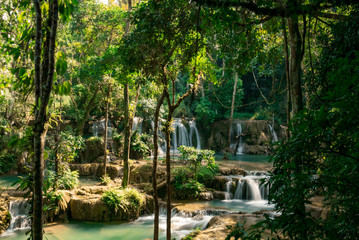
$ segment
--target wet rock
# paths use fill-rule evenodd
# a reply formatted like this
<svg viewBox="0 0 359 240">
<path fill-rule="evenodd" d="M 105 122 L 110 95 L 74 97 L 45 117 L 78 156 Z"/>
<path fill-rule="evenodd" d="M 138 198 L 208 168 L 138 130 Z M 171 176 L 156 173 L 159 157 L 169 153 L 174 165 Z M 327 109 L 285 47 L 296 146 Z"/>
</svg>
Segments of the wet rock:
<svg viewBox="0 0 359 240">
<path fill-rule="evenodd" d="M 214 199 L 223 200 L 225 199 L 226 193 L 222 191 L 214 191 L 213 193 L 212 191 L 213 197 Z"/>
<path fill-rule="evenodd" d="M 207 201 L 212 200 L 214 199 L 213 194 L 212 192 L 202 192 L 201 194 L 200 192 L 199 199 L 200 200 L 202 200 Z"/>
<path fill-rule="evenodd" d="M 3 196 L 0 195 L 0 234 L 1 234 L 6 231 L 9 226 L 11 218 L 10 215 L 8 208 L 9 201 Z"/>
</svg>

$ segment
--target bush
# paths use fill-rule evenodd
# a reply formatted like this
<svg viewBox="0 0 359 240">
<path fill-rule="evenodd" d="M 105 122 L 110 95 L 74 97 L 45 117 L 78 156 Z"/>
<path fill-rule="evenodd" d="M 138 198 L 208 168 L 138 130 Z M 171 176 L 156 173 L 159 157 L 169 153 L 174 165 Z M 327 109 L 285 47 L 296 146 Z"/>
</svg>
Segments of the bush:
<svg viewBox="0 0 359 240">
<path fill-rule="evenodd" d="M 2 174 L 7 172 L 11 170 L 16 166 L 17 160 L 16 155 L 4 154 L 0 156 L 0 174 Z"/>
<path fill-rule="evenodd" d="M 65 168 L 61 175 L 58 179 L 57 185 L 59 189 L 65 189 L 70 190 L 75 188 L 79 185 L 79 181 L 78 179 L 79 175 L 78 171 L 72 171 L 68 168 Z M 53 171 L 47 171 L 47 178 L 51 185 L 52 186 L 54 185 L 55 177 L 55 172 Z"/>
<path fill-rule="evenodd" d="M 120 189 L 114 188 L 108 190 L 104 192 L 101 199 L 110 209 L 115 210 L 122 209 L 126 211 L 132 210 L 130 211 L 136 210 L 138 211 L 143 204 L 144 202 L 144 198 L 142 194 L 140 193 L 135 189 L 128 188 L 126 189 Z"/>
</svg>

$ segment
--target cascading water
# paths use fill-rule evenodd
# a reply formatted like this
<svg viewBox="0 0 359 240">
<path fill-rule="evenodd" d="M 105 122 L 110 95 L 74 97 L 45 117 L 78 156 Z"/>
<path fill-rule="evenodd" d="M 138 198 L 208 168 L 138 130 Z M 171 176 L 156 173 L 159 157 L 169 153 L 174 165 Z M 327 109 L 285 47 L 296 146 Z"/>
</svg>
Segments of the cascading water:
<svg viewBox="0 0 359 240">
<path fill-rule="evenodd" d="M 233 184 L 232 180 L 230 177 L 226 183 L 226 189 L 225 196 L 225 200 L 230 200 L 231 198 L 232 193 L 231 192 L 231 188 Z"/>
<path fill-rule="evenodd" d="M 197 149 L 201 149 L 201 145 L 200 140 L 198 129 L 196 127 L 196 122 L 194 121 L 189 121 L 190 130 L 189 139 L 189 144 L 190 146 L 194 146 L 193 143 L 193 133 L 195 133 L 196 137 L 197 144 L 196 147 Z"/>
<path fill-rule="evenodd" d="M 104 134 L 105 128 L 105 120 L 103 120 L 94 122 L 93 121 L 92 128 L 93 135 L 97 137 Z M 110 139 L 112 137 L 113 127 L 113 126 L 110 121 L 108 121 L 107 134 Z"/>
<path fill-rule="evenodd" d="M 186 146 L 190 146 L 188 132 L 186 128 L 183 124 L 180 119 L 174 119 L 172 126 L 172 127 L 174 130 L 172 134 L 173 152 L 177 151 L 178 147 L 182 145 Z"/>
<path fill-rule="evenodd" d="M 139 134 L 142 134 L 142 125 L 143 119 L 139 117 L 135 117 L 133 120 L 132 131 L 133 132 L 137 130 L 138 135 Z"/>
<path fill-rule="evenodd" d="M 241 178 L 238 179 L 237 188 L 234 197 L 235 199 L 254 200 L 254 201 L 263 200 L 267 197 L 268 193 L 269 190 L 267 186 L 261 185 L 260 187 L 260 183 L 261 179 L 265 178 L 265 176 L 255 176 L 251 175 L 253 176 L 248 176 Z"/>
<path fill-rule="evenodd" d="M 238 146 L 236 153 L 238 155 L 243 154 L 243 146 L 242 131 L 242 127 L 240 123 L 237 123 L 237 136 L 240 136 L 240 138 Z"/>
<path fill-rule="evenodd" d="M 11 232 L 15 230 L 29 229 L 31 221 L 29 216 L 28 215 L 31 206 L 30 205 L 27 201 L 23 200 L 13 200 L 15 201 L 10 201 L 9 207 L 9 211 L 11 216 L 11 221 L 8 229 L 7 232 Z"/>
<path fill-rule="evenodd" d="M 273 140 L 272 138 L 272 142 L 277 142 L 278 141 L 278 137 L 276 132 L 274 128 L 275 127 L 270 124 L 268 124 L 268 128 L 269 127 Z"/>
</svg>

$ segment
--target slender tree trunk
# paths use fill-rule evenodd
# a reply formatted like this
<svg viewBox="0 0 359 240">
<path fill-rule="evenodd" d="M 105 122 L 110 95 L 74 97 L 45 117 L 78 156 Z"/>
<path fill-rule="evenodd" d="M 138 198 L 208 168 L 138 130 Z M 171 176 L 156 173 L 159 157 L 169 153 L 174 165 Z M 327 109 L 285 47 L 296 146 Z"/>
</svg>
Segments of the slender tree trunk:
<svg viewBox="0 0 359 240">
<path fill-rule="evenodd" d="M 287 120 L 287 125 L 288 127 L 286 133 L 287 139 L 289 139 L 290 135 L 289 126 L 290 122 L 291 102 L 291 92 L 290 81 L 289 62 L 289 57 L 288 42 L 287 38 L 286 25 L 284 20 L 282 17 L 282 24 L 284 40 L 284 44 L 285 60 L 285 69 L 286 75 L 287 95 L 287 114 L 286 112 Z"/>
<path fill-rule="evenodd" d="M 129 112 L 129 84 L 127 81 L 124 87 L 124 114 L 125 128 L 124 149 L 124 159 L 123 174 L 124 172 L 122 183 L 122 187 L 126 188 L 128 186 L 129 180 L 129 173 L 130 175 L 129 166 L 130 142 L 131 134 L 131 129 L 132 127 L 130 123 L 131 117 L 130 119 Z M 130 28 L 130 19 L 127 19 L 125 29 L 125 35 L 128 35 Z M 132 0 L 128 0 L 128 12 L 130 13 L 132 9 Z"/>
<path fill-rule="evenodd" d="M 130 125 L 129 106 L 129 88 L 128 83 L 126 83 L 124 89 L 124 113 L 125 129 L 124 148 L 124 169 L 123 174 L 124 172 L 122 183 L 122 185 L 125 189 L 128 185 L 129 179 L 129 163 L 130 143 L 130 138 L 131 130 Z"/>
<path fill-rule="evenodd" d="M 303 109 L 302 93 L 301 84 L 301 73 L 302 51 L 303 51 L 302 46 L 302 41 L 301 36 L 299 30 L 298 20 L 298 16 L 294 16 L 296 17 L 291 17 L 286 20 L 288 20 L 289 40 L 290 52 L 289 75 L 291 91 L 292 115 L 294 115 Z"/>
<path fill-rule="evenodd" d="M 165 97 L 165 90 L 163 90 L 161 97 L 158 99 L 154 118 L 154 135 L 153 139 L 154 143 L 154 150 L 153 167 L 152 178 L 153 188 L 154 208 L 155 213 L 154 222 L 154 235 L 153 240 L 158 240 L 159 234 L 159 204 L 158 200 L 157 179 L 157 174 L 158 154 L 158 147 L 159 149 L 158 140 L 158 126 L 160 109 Z"/>
<path fill-rule="evenodd" d="M 58 155 L 59 145 L 60 124 L 58 123 L 56 128 L 55 139 L 55 172 L 54 187 L 53 185 L 54 190 L 57 190 L 58 186 L 58 180 L 60 175 L 59 171 L 60 159 Z M 59 100 L 60 102 L 60 116 L 58 120 L 58 122 L 61 118 L 61 114 L 62 106 L 61 96 Z"/>
<path fill-rule="evenodd" d="M 36 17 L 35 24 L 36 28 L 34 61 L 35 69 L 35 77 L 34 81 L 35 85 L 35 111 L 34 134 L 34 164 L 33 215 L 32 232 L 34 240 L 43 240 L 43 191 L 44 159 L 44 149 L 46 133 L 45 124 L 47 120 L 47 110 L 53 83 L 55 59 L 55 46 L 57 29 L 58 13 L 58 0 L 53 0 L 49 5 L 49 18 L 47 31 L 50 31 L 49 38 L 45 41 L 46 45 L 44 48 L 44 62 L 47 67 L 41 68 L 42 36 L 42 22 L 41 5 L 39 0 L 33 0 Z"/>
<path fill-rule="evenodd" d="M 111 90 L 111 86 L 109 83 L 108 89 L 106 102 L 105 125 L 104 143 L 104 178 L 106 177 L 107 173 L 107 154 L 108 136 L 108 121 L 109 103 Z"/>
<path fill-rule="evenodd" d="M 228 141 L 227 146 L 228 144 L 228 148 L 230 151 L 231 137 L 231 132 L 233 117 L 235 101 L 236 93 L 238 79 L 238 75 L 239 74 L 235 73 L 235 80 L 233 92 L 232 99 L 231 111 L 229 120 L 228 133 Z"/>
<path fill-rule="evenodd" d="M 173 111 L 174 111 L 171 106 L 169 100 L 168 101 L 170 106 L 169 107 L 169 112 L 167 117 L 166 126 L 165 141 L 166 139 L 166 180 L 167 186 L 166 184 L 167 198 L 167 204 L 166 202 L 167 207 L 166 228 L 166 238 L 167 240 L 171 240 L 171 209 L 172 211 L 171 204 L 171 171 L 170 173 L 171 168 L 170 159 L 171 161 L 170 148 L 170 139 L 171 125 L 173 118 L 172 119 Z"/>
</svg>

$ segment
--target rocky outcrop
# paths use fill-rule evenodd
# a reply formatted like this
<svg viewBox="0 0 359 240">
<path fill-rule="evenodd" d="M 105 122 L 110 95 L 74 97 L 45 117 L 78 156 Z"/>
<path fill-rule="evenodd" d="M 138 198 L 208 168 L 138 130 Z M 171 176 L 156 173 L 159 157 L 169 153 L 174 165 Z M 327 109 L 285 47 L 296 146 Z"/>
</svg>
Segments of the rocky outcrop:
<svg viewBox="0 0 359 240">
<path fill-rule="evenodd" d="M 83 150 L 81 151 L 80 156 L 80 162 L 83 163 L 92 163 L 96 161 L 100 156 L 104 155 L 104 152 L 103 139 L 99 137 L 91 137 L 85 141 L 85 146 Z"/>
<path fill-rule="evenodd" d="M 77 171 L 79 172 L 79 176 L 84 177 L 99 177 L 103 176 L 104 168 L 102 163 L 88 163 L 84 164 L 70 164 L 70 169 L 73 171 Z M 114 178 L 122 177 L 123 173 L 123 168 L 116 163 L 109 163 L 106 168 L 107 172 L 107 173 L 111 179 L 116 179 Z"/>
<path fill-rule="evenodd" d="M 270 145 L 274 138 L 272 134 L 269 126 L 270 122 L 263 120 L 248 120 L 244 121 L 240 120 L 234 120 L 233 123 L 232 129 L 235 129 L 237 123 L 240 123 L 242 127 L 242 131 L 243 153 L 248 154 L 268 154 L 270 151 Z M 228 148 L 228 120 L 222 120 L 224 121 L 215 122 L 212 127 L 210 136 L 205 144 L 205 146 L 218 152 Z M 279 140 L 284 139 L 285 135 L 286 128 L 276 123 L 274 125 L 274 129 L 276 133 Z M 237 134 L 232 132 L 232 144 L 237 145 L 239 142 L 239 136 L 234 136 Z"/>
<path fill-rule="evenodd" d="M 70 200 L 69 209 L 71 219 L 82 221 L 108 222 L 115 221 L 128 221 L 136 219 L 141 215 L 145 213 L 151 213 L 153 210 L 153 201 L 152 197 L 148 196 L 144 199 L 144 203 L 139 207 L 135 207 L 129 204 L 125 207 L 116 209 L 110 209 L 101 199 L 101 195 L 89 195 L 81 196 L 77 195 Z"/>
<path fill-rule="evenodd" d="M 6 231 L 6 230 L 9 226 L 11 218 L 8 208 L 9 201 L 4 197 L 0 195 L 0 234 L 1 234 Z"/>
</svg>

